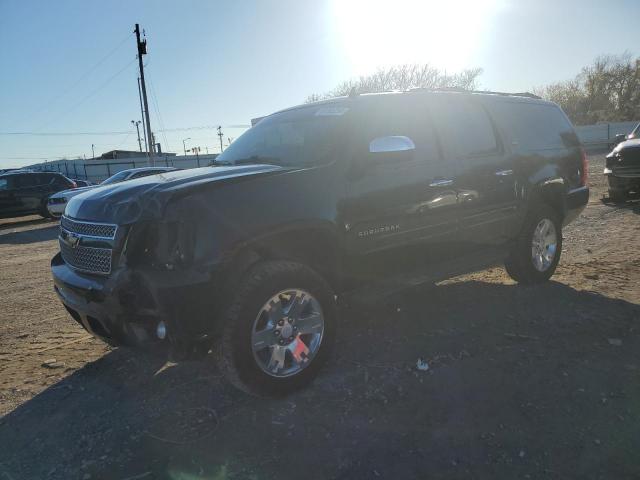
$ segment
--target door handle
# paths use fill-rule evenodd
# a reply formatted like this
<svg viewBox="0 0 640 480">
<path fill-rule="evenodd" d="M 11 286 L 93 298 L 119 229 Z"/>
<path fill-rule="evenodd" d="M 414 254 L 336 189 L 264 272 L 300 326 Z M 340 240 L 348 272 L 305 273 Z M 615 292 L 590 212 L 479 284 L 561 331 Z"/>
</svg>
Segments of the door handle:
<svg viewBox="0 0 640 480">
<path fill-rule="evenodd" d="M 435 179 L 430 182 L 429 186 L 432 187 L 436 187 L 449 186 L 453 184 L 455 182 L 451 179 Z"/>
<path fill-rule="evenodd" d="M 507 169 L 505 170 L 500 170 L 495 172 L 495 175 L 498 176 L 503 177 L 513 175 L 513 170 L 511 169 Z"/>
</svg>

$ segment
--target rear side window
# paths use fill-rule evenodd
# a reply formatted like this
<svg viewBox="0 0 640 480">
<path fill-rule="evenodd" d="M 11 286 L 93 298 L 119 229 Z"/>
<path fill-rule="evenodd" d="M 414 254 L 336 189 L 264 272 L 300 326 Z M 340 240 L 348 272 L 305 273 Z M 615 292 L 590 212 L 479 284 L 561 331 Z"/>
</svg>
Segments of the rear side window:
<svg viewBox="0 0 640 480">
<path fill-rule="evenodd" d="M 17 188 L 27 188 L 39 185 L 38 184 L 38 180 L 37 175 L 33 174 L 24 174 L 16 177 L 15 179 Z"/>
<path fill-rule="evenodd" d="M 3 190 L 8 190 L 9 188 L 9 184 L 7 179 L 5 178 L 0 178 L 0 191 Z"/>
<path fill-rule="evenodd" d="M 506 131 L 510 133 L 512 148 L 516 151 L 530 151 L 561 148 L 568 146 L 576 146 L 579 142 L 571 125 L 558 107 L 551 105 L 532 103 L 503 101 L 495 103 L 492 108 L 495 112 L 496 119 Z"/>
<path fill-rule="evenodd" d="M 457 98 L 453 96 L 440 99 L 437 118 L 437 124 L 445 144 L 453 151 L 463 157 L 488 155 L 497 152 L 498 146 L 493 125 L 487 113 L 481 105 L 466 98 Z"/>
</svg>

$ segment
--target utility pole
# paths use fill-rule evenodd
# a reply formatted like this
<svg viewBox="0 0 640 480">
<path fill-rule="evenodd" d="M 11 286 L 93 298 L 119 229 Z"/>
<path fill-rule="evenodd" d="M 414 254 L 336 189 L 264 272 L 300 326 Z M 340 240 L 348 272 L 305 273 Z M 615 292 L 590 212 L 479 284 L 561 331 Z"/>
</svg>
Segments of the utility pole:
<svg viewBox="0 0 640 480">
<path fill-rule="evenodd" d="M 140 152 L 142 152 L 142 146 L 139 128 L 139 126 L 141 122 L 139 121 L 132 120 L 131 122 L 134 126 L 135 125 L 137 132 L 137 137 L 139 145 Z"/>
<path fill-rule="evenodd" d="M 220 148 L 221 154 L 223 151 L 223 137 L 222 128 L 223 127 L 219 126 L 217 128 L 218 133 L 216 134 L 219 136 Z"/>
<path fill-rule="evenodd" d="M 140 105 L 143 130 L 143 134 L 145 145 L 145 151 L 148 151 L 148 145 L 146 127 L 145 120 L 144 122 L 145 112 L 143 106 L 142 95 L 140 83 L 140 79 L 141 78 L 137 77 L 137 81 L 139 96 Z"/>
<path fill-rule="evenodd" d="M 187 152 L 186 147 L 186 143 L 185 143 L 186 141 L 191 139 L 190 137 L 182 140 L 183 142 L 183 148 L 184 154 L 186 157 Z"/>
<path fill-rule="evenodd" d="M 94 145 L 93 143 L 91 147 L 92 149 L 92 159 L 95 159 L 95 156 Z"/>
<path fill-rule="evenodd" d="M 135 30 L 137 46 L 140 75 L 140 82 L 145 116 L 144 116 L 146 125 L 147 137 L 149 139 L 148 150 L 150 165 L 155 165 L 155 157 L 154 159 L 155 147 L 151 131 L 148 105 L 146 89 L 142 56 L 147 54 L 146 39 L 140 41 L 140 33 L 139 24 L 135 24 Z"/>
</svg>

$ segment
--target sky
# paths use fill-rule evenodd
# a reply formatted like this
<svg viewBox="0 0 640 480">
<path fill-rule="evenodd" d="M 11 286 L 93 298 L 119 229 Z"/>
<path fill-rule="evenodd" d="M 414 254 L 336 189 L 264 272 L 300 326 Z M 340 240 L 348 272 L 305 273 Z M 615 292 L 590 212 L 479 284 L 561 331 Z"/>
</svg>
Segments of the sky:
<svg viewBox="0 0 640 480">
<path fill-rule="evenodd" d="M 0 0 L 0 169 L 62 158 L 91 157 L 93 143 L 96 156 L 112 149 L 138 149 L 137 136 L 131 120 L 140 120 L 134 23 L 139 23 L 148 40 L 148 55 L 144 56 L 152 128 L 164 151 L 183 153 L 183 138 L 187 148 L 199 146 L 202 153 L 220 151 L 216 127 L 222 125 L 225 145 L 244 131 L 251 119 L 303 102 L 309 94 L 326 92 L 341 82 L 382 68 L 405 63 L 429 63 L 449 73 L 472 67 L 484 68 L 479 87 L 499 91 L 529 91 L 539 86 L 572 78 L 599 54 L 640 53 L 636 19 L 640 18 L 639 0 L 444 0 L 346 0 L 216 1 L 120 0 L 98 1 L 76 0 Z"/>
</svg>

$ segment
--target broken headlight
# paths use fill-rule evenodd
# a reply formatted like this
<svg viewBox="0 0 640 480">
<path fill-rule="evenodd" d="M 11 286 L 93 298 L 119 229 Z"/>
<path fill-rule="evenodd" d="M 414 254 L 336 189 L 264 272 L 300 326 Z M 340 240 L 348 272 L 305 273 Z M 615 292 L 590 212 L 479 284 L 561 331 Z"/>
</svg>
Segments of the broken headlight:
<svg viewBox="0 0 640 480">
<path fill-rule="evenodd" d="M 173 270 L 183 268 L 192 264 L 194 256 L 196 227 L 192 222 L 174 221 L 162 222 L 151 222 L 135 226 L 131 232 L 127 249 L 127 262 L 131 264 L 141 264 L 148 265 L 161 270 Z"/>
</svg>

